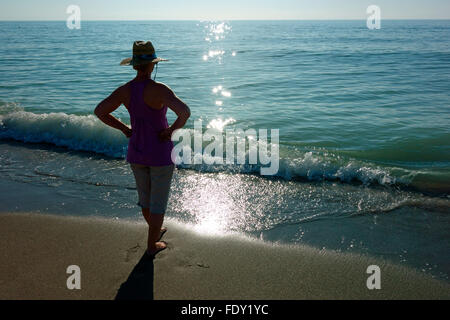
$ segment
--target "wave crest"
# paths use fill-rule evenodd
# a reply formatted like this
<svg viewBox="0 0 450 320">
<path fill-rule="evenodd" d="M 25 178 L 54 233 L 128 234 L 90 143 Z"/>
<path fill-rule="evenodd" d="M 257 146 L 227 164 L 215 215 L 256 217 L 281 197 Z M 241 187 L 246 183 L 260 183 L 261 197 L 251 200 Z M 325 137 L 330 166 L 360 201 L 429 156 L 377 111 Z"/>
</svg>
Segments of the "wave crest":
<svg viewBox="0 0 450 320">
<path fill-rule="evenodd" d="M 0 139 L 11 139 L 27 143 L 46 143 L 67 148 L 71 150 L 94 152 L 121 159 L 125 158 L 127 151 L 128 139 L 120 132 L 105 125 L 93 115 L 81 115 L 67 114 L 62 112 L 37 114 L 32 112 L 28 112 L 13 102 L 0 105 Z M 419 172 L 398 167 L 382 167 L 368 161 L 362 161 L 336 156 L 331 152 L 323 153 L 307 151 L 290 150 L 289 145 L 280 150 L 279 172 L 276 176 L 286 180 L 305 181 L 338 181 L 346 183 L 359 183 L 365 185 L 373 184 L 387 186 L 411 186 Z M 213 172 L 224 171 L 232 173 L 243 173 L 260 174 L 261 165 L 241 165 L 237 164 L 225 165 L 208 165 L 204 163 L 200 165 L 180 165 L 183 168 L 206 172 Z M 444 184 L 443 188 L 445 193 L 448 186 Z M 206 157 L 203 155 L 194 155 L 194 157 Z"/>
<path fill-rule="evenodd" d="M 79 115 L 67 114 L 62 112 L 37 114 L 25 111 L 17 105 L 9 104 L 0 107 L 0 139 L 12 139 L 28 143 L 48 143 L 68 148 L 74 150 L 90 151 L 118 158 L 122 157 L 126 154 L 127 144 L 127 140 L 125 136 L 118 131 L 104 125 L 93 115 Z"/>
</svg>

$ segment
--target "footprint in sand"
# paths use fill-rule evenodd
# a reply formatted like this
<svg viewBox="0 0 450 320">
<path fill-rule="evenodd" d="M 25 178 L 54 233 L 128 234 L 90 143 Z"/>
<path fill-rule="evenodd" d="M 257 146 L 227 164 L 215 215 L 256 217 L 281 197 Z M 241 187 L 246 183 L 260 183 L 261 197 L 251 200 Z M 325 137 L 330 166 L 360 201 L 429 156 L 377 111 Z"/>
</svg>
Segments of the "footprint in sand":
<svg viewBox="0 0 450 320">
<path fill-rule="evenodd" d="M 126 253 L 125 262 L 129 262 L 131 258 L 133 258 L 137 253 L 141 247 L 138 243 L 137 245 L 126 250 Z"/>
</svg>

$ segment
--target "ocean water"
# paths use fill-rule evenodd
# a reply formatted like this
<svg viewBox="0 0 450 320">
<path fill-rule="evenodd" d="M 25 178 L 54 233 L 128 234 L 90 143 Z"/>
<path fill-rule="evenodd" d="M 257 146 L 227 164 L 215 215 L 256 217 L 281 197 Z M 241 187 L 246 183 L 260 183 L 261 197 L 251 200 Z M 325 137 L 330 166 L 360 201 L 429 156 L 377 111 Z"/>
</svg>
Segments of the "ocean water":
<svg viewBox="0 0 450 320">
<path fill-rule="evenodd" d="M 175 175 L 167 216 L 190 225 L 201 233 L 239 232 L 262 240 L 293 244 L 304 243 L 321 248 L 372 255 L 408 265 L 448 281 L 450 272 L 450 95 L 450 21 L 384 21 L 381 30 L 368 30 L 364 21 L 164 21 L 82 22 L 81 30 L 69 30 L 64 22 L 0 22 L 0 192 L 1 211 L 35 211 L 81 215 L 98 215 L 122 219 L 140 219 L 132 174 L 125 160 L 127 140 L 121 133 L 105 126 L 93 114 L 94 107 L 118 86 L 132 79 L 134 72 L 130 67 L 118 66 L 121 60 L 131 55 L 133 40 L 152 40 L 160 56 L 171 60 L 158 66 L 157 80 L 166 83 L 190 106 L 192 114 L 186 128 L 193 129 L 195 120 L 202 120 L 203 126 L 223 132 L 227 129 L 279 129 L 280 169 L 275 177 L 260 176 L 258 166 L 180 165 Z M 129 124 L 128 112 L 122 106 L 114 114 Z M 169 112 L 169 123 L 176 118 Z"/>
</svg>

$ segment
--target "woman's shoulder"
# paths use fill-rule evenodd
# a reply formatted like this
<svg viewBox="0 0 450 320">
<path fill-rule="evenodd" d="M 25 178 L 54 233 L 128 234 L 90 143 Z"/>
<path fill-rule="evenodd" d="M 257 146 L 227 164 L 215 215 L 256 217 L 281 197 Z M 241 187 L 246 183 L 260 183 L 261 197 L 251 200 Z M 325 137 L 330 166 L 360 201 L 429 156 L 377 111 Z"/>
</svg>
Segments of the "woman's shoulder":
<svg viewBox="0 0 450 320">
<path fill-rule="evenodd" d="M 172 91 L 169 86 L 161 82 L 157 82 L 152 80 L 146 85 L 145 89 L 146 93 L 151 95 L 155 95 L 164 96 L 168 93 L 172 92 Z"/>
<path fill-rule="evenodd" d="M 131 94 L 130 85 L 131 85 L 131 81 L 128 82 L 120 86 L 116 89 L 116 91 L 119 95 L 125 106 L 128 108 L 129 103 Z"/>
<path fill-rule="evenodd" d="M 132 85 L 133 81 L 134 80 L 131 80 L 126 83 L 120 86 L 120 88 L 123 88 L 124 90 L 127 89 Z"/>
<path fill-rule="evenodd" d="M 153 80 L 151 80 L 147 85 L 147 87 L 153 87 L 158 89 L 162 89 L 169 88 L 169 86 L 164 83 L 155 81 Z"/>
<path fill-rule="evenodd" d="M 122 96 L 129 96 L 131 91 L 130 90 L 133 81 L 132 80 L 128 82 L 119 86 L 117 90 L 120 91 Z"/>
</svg>

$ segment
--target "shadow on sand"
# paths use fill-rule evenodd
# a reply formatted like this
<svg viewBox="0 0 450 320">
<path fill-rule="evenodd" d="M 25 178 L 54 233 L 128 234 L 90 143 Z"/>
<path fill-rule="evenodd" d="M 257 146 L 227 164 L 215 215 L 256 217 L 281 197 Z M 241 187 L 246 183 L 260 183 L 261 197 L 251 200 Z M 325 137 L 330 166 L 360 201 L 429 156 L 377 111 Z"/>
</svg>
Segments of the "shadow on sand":
<svg viewBox="0 0 450 320">
<path fill-rule="evenodd" d="M 147 254 L 145 252 L 130 274 L 127 280 L 121 285 L 115 298 L 115 300 L 153 300 L 153 295 L 154 267 L 153 258 Z"/>
</svg>

